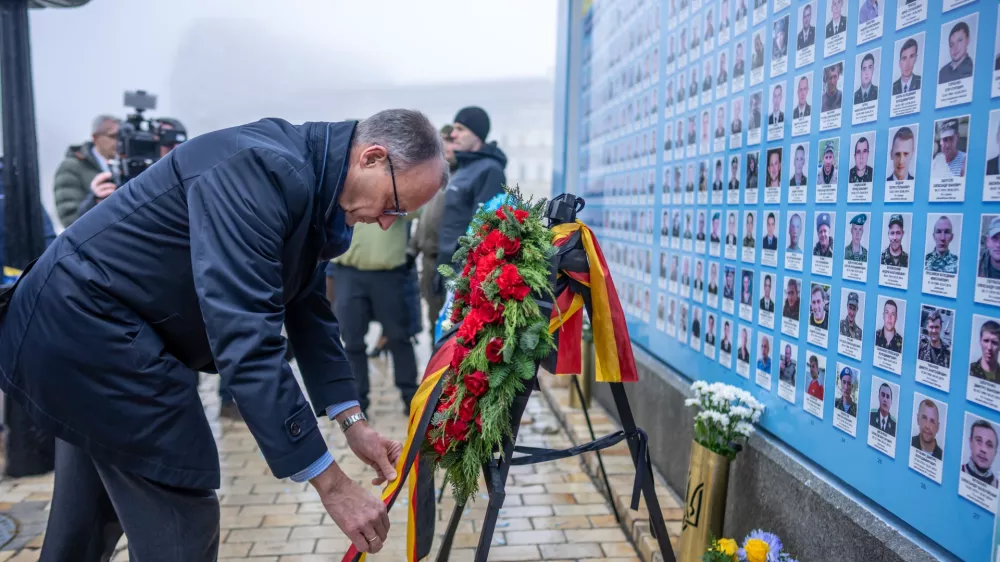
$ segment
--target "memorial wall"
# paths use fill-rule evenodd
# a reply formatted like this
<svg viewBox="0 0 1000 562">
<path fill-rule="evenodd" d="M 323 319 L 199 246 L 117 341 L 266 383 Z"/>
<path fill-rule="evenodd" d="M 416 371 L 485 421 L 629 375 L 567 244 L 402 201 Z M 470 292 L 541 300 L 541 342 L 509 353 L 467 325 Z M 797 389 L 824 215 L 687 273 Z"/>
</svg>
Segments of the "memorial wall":
<svg viewBox="0 0 1000 562">
<path fill-rule="evenodd" d="M 581 87 L 568 93 L 575 98 L 574 188 L 588 200 L 581 217 L 598 233 L 627 313 L 633 341 L 687 377 L 742 386 L 767 405 L 764 429 L 961 560 L 987 560 L 997 555 L 995 531 L 1000 464 L 997 454 L 1000 408 L 1000 25 L 995 0 L 604 0 L 584 6 L 578 55 L 569 61 Z"/>
</svg>

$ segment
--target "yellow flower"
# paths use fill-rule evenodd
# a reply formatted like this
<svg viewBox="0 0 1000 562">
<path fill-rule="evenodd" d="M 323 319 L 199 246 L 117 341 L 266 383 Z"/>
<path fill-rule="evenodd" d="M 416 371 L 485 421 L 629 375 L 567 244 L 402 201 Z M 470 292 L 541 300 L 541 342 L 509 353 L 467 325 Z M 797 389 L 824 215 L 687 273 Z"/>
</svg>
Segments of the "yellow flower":
<svg viewBox="0 0 1000 562">
<path fill-rule="evenodd" d="M 736 541 L 732 539 L 719 539 L 717 545 L 718 551 L 730 557 L 734 557 L 736 555 L 738 548 Z"/>
<path fill-rule="evenodd" d="M 750 539 L 744 544 L 744 549 L 748 562 L 766 562 L 770 546 L 765 542 L 758 539 Z"/>
</svg>

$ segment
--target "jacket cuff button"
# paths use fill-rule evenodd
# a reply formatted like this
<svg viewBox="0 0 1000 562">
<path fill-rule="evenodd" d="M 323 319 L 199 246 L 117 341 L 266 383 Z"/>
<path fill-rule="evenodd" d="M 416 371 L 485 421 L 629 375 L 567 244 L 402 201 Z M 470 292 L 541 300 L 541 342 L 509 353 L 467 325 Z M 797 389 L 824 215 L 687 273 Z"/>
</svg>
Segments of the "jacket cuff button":
<svg viewBox="0 0 1000 562">
<path fill-rule="evenodd" d="M 292 436 L 298 436 L 301 432 L 301 427 L 299 423 L 297 422 L 292 422 L 289 427 L 289 430 Z"/>
</svg>

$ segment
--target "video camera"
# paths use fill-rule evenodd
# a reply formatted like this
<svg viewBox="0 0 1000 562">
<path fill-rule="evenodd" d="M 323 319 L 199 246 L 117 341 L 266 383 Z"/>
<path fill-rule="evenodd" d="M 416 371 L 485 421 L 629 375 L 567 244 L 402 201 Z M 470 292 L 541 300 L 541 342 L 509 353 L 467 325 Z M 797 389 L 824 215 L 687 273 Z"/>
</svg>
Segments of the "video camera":
<svg viewBox="0 0 1000 562">
<path fill-rule="evenodd" d="M 120 182 L 122 184 L 137 176 L 157 161 L 176 145 L 187 140 L 187 132 L 178 120 L 166 118 L 150 119 L 144 118 L 143 111 L 156 109 L 157 96 L 141 90 L 124 93 L 124 105 L 134 109 L 135 113 L 129 115 L 120 127 L 117 142 L 118 162 Z"/>
</svg>

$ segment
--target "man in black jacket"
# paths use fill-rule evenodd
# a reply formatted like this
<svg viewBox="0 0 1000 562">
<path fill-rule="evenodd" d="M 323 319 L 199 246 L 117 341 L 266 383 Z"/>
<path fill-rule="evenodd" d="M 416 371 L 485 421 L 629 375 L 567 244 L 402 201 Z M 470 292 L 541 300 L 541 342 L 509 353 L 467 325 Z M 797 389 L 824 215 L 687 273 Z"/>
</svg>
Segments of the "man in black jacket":
<svg viewBox="0 0 1000 562">
<path fill-rule="evenodd" d="M 198 393 L 199 372 L 218 372 L 234 397 L 274 477 L 312 483 L 332 519 L 363 553 L 381 550 L 389 525 L 384 505 L 338 467 L 318 426 L 317 415 L 338 420 L 353 453 L 378 472 L 377 482 L 396 477 L 392 467 L 402 447 L 368 427 L 358 405 L 358 391 L 340 339 L 339 327 L 324 293 L 322 263 L 349 249 L 353 225 L 362 222 L 389 228 L 396 219 L 426 203 L 449 177 L 438 133 L 422 113 L 388 109 L 360 122 L 290 124 L 275 118 L 205 134 L 184 143 L 73 223 L 24 273 L 13 290 L 0 296 L 0 386 L 39 426 L 57 437 L 54 493 L 41 561 L 104 561 L 125 529 L 133 561 L 214 561 L 218 555 L 220 511 L 216 494 L 221 478 L 217 448 Z M 287 330 L 312 405 L 306 400 L 286 359 L 282 326 Z"/>
<path fill-rule="evenodd" d="M 483 109 L 474 106 L 461 109 L 455 117 L 451 137 L 458 166 L 451 178 L 445 194 L 445 207 L 438 233 L 438 265 L 452 265 L 452 258 L 458 247 L 458 239 L 464 235 L 478 207 L 502 192 L 506 179 L 504 171 L 507 161 L 506 155 L 498 148 L 495 142 L 485 143 L 490 129 L 490 119 Z M 437 286 L 439 294 L 445 291 L 439 275 Z"/>
</svg>

